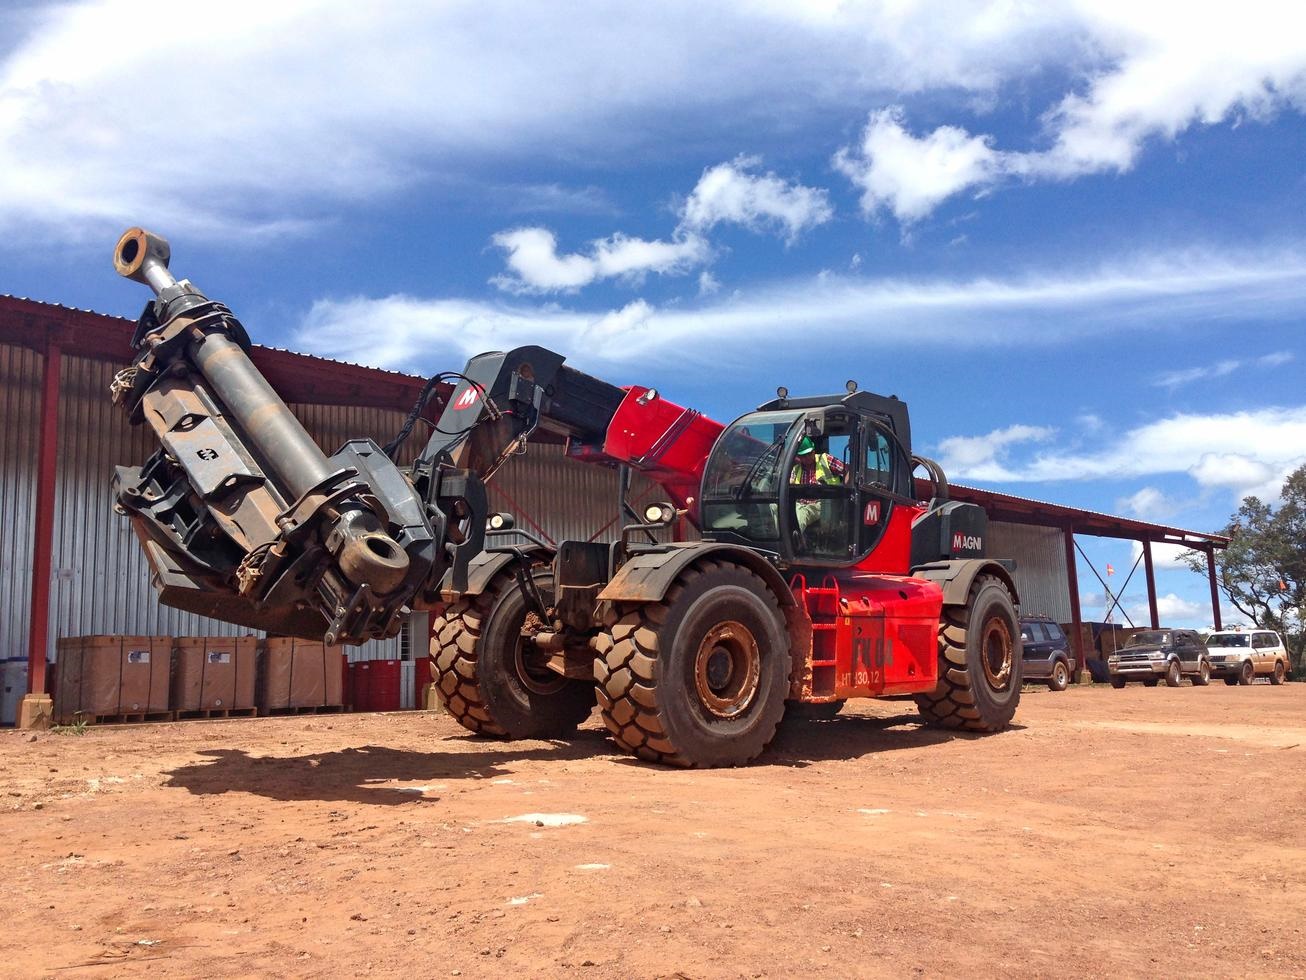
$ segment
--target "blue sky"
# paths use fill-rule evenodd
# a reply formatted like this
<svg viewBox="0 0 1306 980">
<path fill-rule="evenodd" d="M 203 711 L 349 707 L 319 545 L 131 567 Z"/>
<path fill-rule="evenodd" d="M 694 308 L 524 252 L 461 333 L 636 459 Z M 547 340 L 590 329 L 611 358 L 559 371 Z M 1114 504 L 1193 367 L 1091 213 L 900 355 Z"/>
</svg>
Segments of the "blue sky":
<svg viewBox="0 0 1306 980">
<path fill-rule="evenodd" d="M 779 383 L 795 392 L 840 391 L 846 378 L 909 401 L 917 451 L 940 459 L 955 481 L 1197 529 L 1220 527 L 1246 492 L 1273 498 L 1285 474 L 1306 460 L 1306 10 L 1294 3 L 1189 4 L 1125 2 L 626 4 L 228 2 L 197 12 L 182 4 L 113 2 L 7 5 L 0 14 L 0 291 L 134 317 L 142 291 L 112 276 L 108 254 L 122 228 L 141 223 L 172 239 L 175 270 L 236 309 L 258 341 L 417 373 L 456 368 L 475 352 L 538 341 L 612 382 L 649 384 L 724 421 L 768 397 Z M 1202 626 L 1210 620 L 1205 580 L 1161 563 L 1158 585 L 1167 622 Z M 1117 587 L 1133 561 L 1128 543 L 1082 539 L 1092 560 L 1117 567 Z M 1101 588 L 1082 567 L 1086 616 L 1102 612 Z M 1137 575 L 1125 607 L 1145 603 Z"/>
</svg>

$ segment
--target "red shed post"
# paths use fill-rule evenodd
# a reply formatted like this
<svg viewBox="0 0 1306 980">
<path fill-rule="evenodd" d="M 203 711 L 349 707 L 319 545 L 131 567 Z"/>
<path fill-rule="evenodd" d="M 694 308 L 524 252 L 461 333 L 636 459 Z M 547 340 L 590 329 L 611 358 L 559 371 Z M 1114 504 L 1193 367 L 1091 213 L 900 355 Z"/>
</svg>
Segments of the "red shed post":
<svg viewBox="0 0 1306 980">
<path fill-rule="evenodd" d="M 1204 549 L 1206 553 L 1212 606 L 1213 625 L 1216 630 L 1222 629 L 1217 578 L 1214 556 L 1214 545 L 1208 542 Z"/>
<path fill-rule="evenodd" d="M 1086 657 L 1082 636 L 1082 621 L 1077 576 L 1076 555 L 1073 525 L 1067 525 L 1064 529 L 1064 548 L 1066 557 L 1068 586 L 1070 603 L 1072 632 L 1071 641 L 1077 667 L 1079 683 L 1091 683 L 1091 675 L 1087 670 Z"/>
<path fill-rule="evenodd" d="M 1160 625 L 1159 620 L 1154 573 L 1153 557 L 1150 539 L 1144 539 L 1142 542 L 1151 626 L 1152 629 L 1158 629 Z"/>
<path fill-rule="evenodd" d="M 53 717 L 52 699 L 45 693 L 46 659 L 49 637 L 48 627 L 51 589 L 59 394 L 61 371 L 61 349 L 56 342 L 49 342 L 45 354 L 41 395 L 37 480 L 33 542 L 33 571 L 29 631 L 27 692 L 19 708 L 17 723 L 18 728 L 48 727 Z"/>
</svg>

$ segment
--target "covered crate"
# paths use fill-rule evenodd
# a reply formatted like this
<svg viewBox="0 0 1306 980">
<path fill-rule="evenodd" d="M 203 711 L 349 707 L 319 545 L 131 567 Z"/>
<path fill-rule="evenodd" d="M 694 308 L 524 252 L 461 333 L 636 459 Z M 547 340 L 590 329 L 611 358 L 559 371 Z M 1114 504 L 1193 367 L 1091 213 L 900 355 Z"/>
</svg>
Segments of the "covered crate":
<svg viewBox="0 0 1306 980">
<path fill-rule="evenodd" d="M 264 712 L 303 708 L 343 706 L 343 677 L 340 648 L 320 642 L 296 638 L 280 637 L 264 640 L 263 648 L 262 681 L 258 708 Z"/>
<path fill-rule="evenodd" d="M 252 636 L 240 637 L 182 637 L 174 641 L 172 692 L 172 707 L 179 712 L 243 711 L 255 708 L 257 651 L 258 639 Z"/>
<path fill-rule="evenodd" d="M 66 724 L 77 720 L 165 713 L 170 709 L 170 667 L 172 638 L 164 636 L 85 636 L 59 639 L 57 646 L 57 687 L 55 697 L 55 717 L 57 722 Z"/>
</svg>

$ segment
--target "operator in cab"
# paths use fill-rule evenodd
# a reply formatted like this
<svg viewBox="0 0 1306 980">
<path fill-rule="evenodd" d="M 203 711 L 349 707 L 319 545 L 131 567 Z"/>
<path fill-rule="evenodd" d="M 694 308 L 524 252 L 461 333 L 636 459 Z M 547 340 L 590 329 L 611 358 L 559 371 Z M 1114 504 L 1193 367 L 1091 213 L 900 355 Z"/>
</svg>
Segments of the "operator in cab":
<svg viewBox="0 0 1306 980">
<path fill-rule="evenodd" d="M 825 452 L 818 452 L 815 441 L 805 434 L 799 441 L 796 454 L 796 462 L 791 473 L 790 485 L 839 485 L 845 482 L 846 467 L 843 461 Z M 796 514 L 800 532 L 805 532 L 809 526 L 818 521 L 821 513 L 821 503 L 817 500 L 798 500 L 796 507 Z"/>
</svg>

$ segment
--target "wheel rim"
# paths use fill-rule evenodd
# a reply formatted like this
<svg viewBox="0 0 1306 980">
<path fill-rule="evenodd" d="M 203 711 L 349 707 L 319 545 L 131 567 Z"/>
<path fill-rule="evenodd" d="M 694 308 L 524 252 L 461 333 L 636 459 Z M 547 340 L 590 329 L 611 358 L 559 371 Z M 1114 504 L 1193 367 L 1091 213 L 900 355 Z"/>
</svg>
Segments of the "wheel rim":
<svg viewBox="0 0 1306 980">
<path fill-rule="evenodd" d="M 1014 645 L 1010 628 L 1005 619 L 999 616 L 992 616 L 985 622 L 981 635 L 981 660 L 985 676 L 992 689 L 1003 690 L 1010 681 L 1014 657 Z"/>
<path fill-rule="evenodd" d="M 530 641 L 530 637 L 543 628 L 543 624 L 534 613 L 523 615 L 523 621 L 513 657 L 513 665 L 519 681 L 526 690 L 538 695 L 551 695 L 565 688 L 568 679 L 539 662 L 540 655 Z"/>
<path fill-rule="evenodd" d="M 1054 670 L 1054 679 L 1059 686 L 1064 685 L 1068 679 L 1068 673 L 1064 665 L 1061 664 L 1057 664 Z"/>
<path fill-rule="evenodd" d="M 1254 669 L 1250 663 L 1245 663 L 1242 669 L 1242 675 L 1246 682 L 1250 684 L 1251 680 L 1254 678 Z"/>
<path fill-rule="evenodd" d="M 702 639 L 694 660 L 695 687 L 701 704 L 712 715 L 722 718 L 737 717 L 754 702 L 760 683 L 760 651 L 753 633 L 738 621 L 724 621 L 713 626 Z"/>
</svg>

